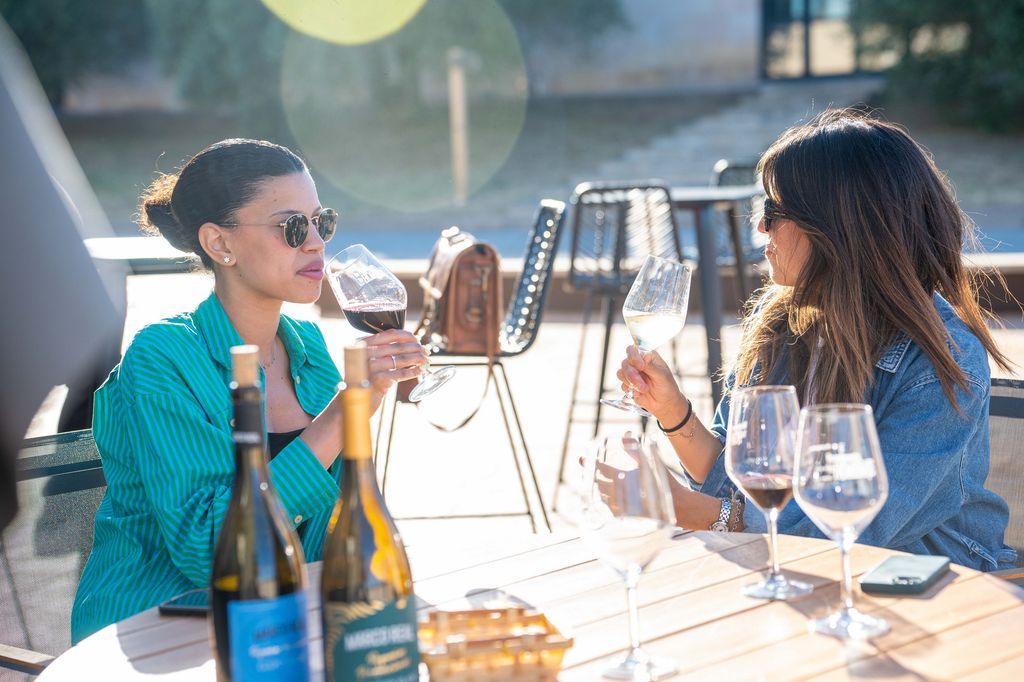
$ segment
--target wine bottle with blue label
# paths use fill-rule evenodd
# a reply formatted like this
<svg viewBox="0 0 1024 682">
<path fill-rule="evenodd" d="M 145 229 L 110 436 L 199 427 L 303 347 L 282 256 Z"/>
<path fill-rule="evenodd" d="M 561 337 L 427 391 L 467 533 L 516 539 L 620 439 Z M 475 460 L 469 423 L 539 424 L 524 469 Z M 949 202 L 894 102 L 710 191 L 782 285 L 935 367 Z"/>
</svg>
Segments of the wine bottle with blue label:
<svg viewBox="0 0 1024 682">
<path fill-rule="evenodd" d="M 234 408 L 235 473 L 230 503 L 217 541 L 211 577 L 211 632 L 218 680 L 275 680 L 308 682 L 310 675 L 308 646 L 306 573 L 301 545 L 279 502 L 269 479 L 261 387 L 259 382 L 257 346 L 232 347 L 233 381 L 231 386 Z"/>
<path fill-rule="evenodd" d="M 345 349 L 345 388 L 341 394 L 344 436 L 342 493 L 329 521 L 323 554 L 322 609 L 326 679 L 338 682 L 419 682 L 419 666 L 416 609 L 411 572 L 404 546 L 378 487 L 373 463 L 370 424 L 371 406 L 366 347 L 361 344 Z"/>
</svg>

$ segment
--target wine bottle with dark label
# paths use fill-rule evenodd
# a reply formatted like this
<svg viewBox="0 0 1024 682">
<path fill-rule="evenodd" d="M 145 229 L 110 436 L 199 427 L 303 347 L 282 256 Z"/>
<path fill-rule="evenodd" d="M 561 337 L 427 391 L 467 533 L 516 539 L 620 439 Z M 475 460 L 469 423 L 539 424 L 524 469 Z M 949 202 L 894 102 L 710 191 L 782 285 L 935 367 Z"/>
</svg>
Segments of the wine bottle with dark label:
<svg viewBox="0 0 1024 682">
<path fill-rule="evenodd" d="M 279 502 L 269 479 L 261 387 L 259 382 L 257 346 L 232 347 L 233 381 L 231 386 L 234 408 L 235 473 L 230 502 L 216 545 L 211 576 L 211 632 L 218 680 L 309 680 L 306 573 L 301 545 Z"/>
<path fill-rule="evenodd" d="M 380 493 L 373 464 L 370 425 L 371 406 L 366 347 L 361 344 L 345 349 L 345 387 L 341 395 L 344 435 L 342 492 L 329 521 L 323 554 L 322 593 L 326 679 L 338 682 L 419 682 L 419 668 L 416 609 L 410 567 L 403 543 Z"/>
</svg>

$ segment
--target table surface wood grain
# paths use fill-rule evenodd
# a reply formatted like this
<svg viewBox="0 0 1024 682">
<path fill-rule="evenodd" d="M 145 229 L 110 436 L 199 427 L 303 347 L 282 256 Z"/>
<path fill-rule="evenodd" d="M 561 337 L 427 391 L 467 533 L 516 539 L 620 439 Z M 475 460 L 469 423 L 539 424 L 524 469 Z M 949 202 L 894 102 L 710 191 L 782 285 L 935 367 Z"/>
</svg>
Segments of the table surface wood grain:
<svg viewBox="0 0 1024 682">
<path fill-rule="evenodd" d="M 673 657 L 681 670 L 673 680 L 708 679 L 821 680 L 851 679 L 894 680 L 1024 680 L 1024 591 L 996 578 L 957 565 L 925 594 L 915 597 L 886 597 L 855 592 L 858 609 L 887 618 L 892 632 L 871 642 L 851 643 L 808 632 L 807 621 L 839 608 L 840 556 L 832 542 L 780 535 L 780 556 L 785 574 L 814 584 L 814 594 L 794 602 L 770 602 L 743 597 L 739 588 L 761 576 L 767 563 L 767 539 L 762 535 L 697 532 L 679 536 L 648 568 L 639 586 L 641 636 L 649 653 Z M 417 594 L 424 607 L 455 608 L 484 605 L 497 593 L 543 610 L 574 637 L 574 646 L 566 653 L 559 681 L 597 680 L 609 657 L 620 653 L 628 643 L 623 584 L 580 539 L 567 534 L 505 540 L 499 545 L 451 548 L 432 546 L 410 548 Z M 100 674 L 107 679 L 142 679 L 153 676 L 174 680 L 204 681 L 216 679 L 205 619 L 161 616 L 152 608 L 97 633 L 60 656 L 39 679 L 45 682 L 85 679 Z M 857 544 L 850 557 L 853 573 L 861 574 L 895 552 Z M 322 667 L 318 599 L 310 610 L 313 667 Z M 309 565 L 310 585 L 319 585 L 320 565 Z"/>
</svg>

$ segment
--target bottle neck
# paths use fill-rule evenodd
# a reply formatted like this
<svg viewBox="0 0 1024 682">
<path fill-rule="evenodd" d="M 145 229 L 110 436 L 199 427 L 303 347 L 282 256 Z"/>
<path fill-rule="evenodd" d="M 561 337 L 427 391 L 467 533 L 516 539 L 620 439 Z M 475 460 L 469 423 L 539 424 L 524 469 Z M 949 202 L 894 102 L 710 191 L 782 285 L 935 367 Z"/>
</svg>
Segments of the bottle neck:
<svg viewBox="0 0 1024 682">
<path fill-rule="evenodd" d="M 240 386 L 233 389 L 234 415 L 233 437 L 235 448 L 236 481 L 257 479 L 262 481 L 268 479 L 267 464 L 267 452 L 261 391 L 258 386 Z"/>
<path fill-rule="evenodd" d="M 373 450 L 370 425 L 371 409 L 371 393 L 370 389 L 359 386 L 345 388 L 341 397 L 343 416 L 343 442 L 344 446 L 342 456 L 347 465 L 350 460 L 372 463 Z"/>
</svg>

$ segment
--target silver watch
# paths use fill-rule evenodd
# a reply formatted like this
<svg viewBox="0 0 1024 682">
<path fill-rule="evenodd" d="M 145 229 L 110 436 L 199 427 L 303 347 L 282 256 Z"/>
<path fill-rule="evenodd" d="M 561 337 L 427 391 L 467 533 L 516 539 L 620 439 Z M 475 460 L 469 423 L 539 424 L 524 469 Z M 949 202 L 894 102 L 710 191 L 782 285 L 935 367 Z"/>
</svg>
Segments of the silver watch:
<svg viewBox="0 0 1024 682">
<path fill-rule="evenodd" d="M 732 502 L 730 498 L 723 498 L 721 501 L 721 507 L 718 519 L 710 525 L 709 530 L 719 532 L 729 532 L 729 524 L 732 508 Z"/>
</svg>

